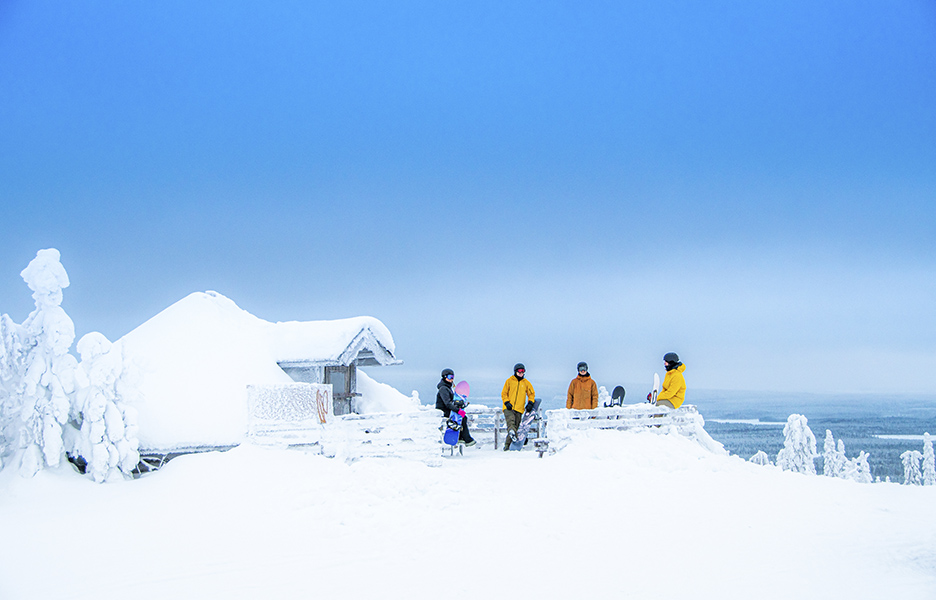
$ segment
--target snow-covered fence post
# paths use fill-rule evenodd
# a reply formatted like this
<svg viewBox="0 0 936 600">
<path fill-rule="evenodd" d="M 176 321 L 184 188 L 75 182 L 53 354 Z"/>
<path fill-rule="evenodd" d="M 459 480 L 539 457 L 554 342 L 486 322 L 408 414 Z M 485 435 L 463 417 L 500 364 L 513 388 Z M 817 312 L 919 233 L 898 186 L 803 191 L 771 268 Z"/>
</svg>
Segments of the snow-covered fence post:
<svg viewBox="0 0 936 600">
<path fill-rule="evenodd" d="M 798 414 L 791 414 L 784 428 L 784 448 L 778 453 L 776 464 L 783 469 L 808 474 L 816 474 L 814 459 L 817 457 L 815 437 L 808 426 L 806 417 Z"/>
<path fill-rule="evenodd" d="M 921 485 L 922 481 L 922 476 L 920 467 L 920 463 L 923 456 L 919 451 L 913 450 L 909 450 L 901 454 L 901 458 L 904 470 L 904 485 Z"/>
<path fill-rule="evenodd" d="M 936 485 L 936 456 L 934 453 L 933 440 L 928 432 L 924 434 L 924 448 L 922 456 L 922 484 L 926 486 Z"/>
</svg>

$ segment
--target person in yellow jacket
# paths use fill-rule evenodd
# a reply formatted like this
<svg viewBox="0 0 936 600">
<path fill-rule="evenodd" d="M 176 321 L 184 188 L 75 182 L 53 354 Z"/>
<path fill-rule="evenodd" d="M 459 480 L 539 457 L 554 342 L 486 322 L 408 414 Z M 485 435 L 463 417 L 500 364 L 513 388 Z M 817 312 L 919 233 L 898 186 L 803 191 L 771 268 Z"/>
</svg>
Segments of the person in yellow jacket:
<svg viewBox="0 0 936 600">
<path fill-rule="evenodd" d="M 669 352 L 663 358 L 666 370 L 666 374 L 662 386 L 662 388 L 657 397 L 657 404 L 671 408 L 679 408 L 683 403 L 685 399 L 686 385 L 683 373 L 686 367 L 679 359 L 678 355 L 673 352 Z"/>
<path fill-rule="evenodd" d="M 566 408 L 571 409 L 584 410 L 597 408 L 598 402 L 598 391 L 596 383 L 591 377 L 588 371 L 588 365 L 584 361 L 577 364 L 578 376 L 572 380 L 568 389 Z"/>
<path fill-rule="evenodd" d="M 504 449 L 505 451 L 509 450 L 510 444 L 517 439 L 517 431 L 524 412 L 533 410 L 535 396 L 535 392 L 531 383 L 525 379 L 525 366 L 521 363 L 514 365 L 514 374 L 506 380 L 502 392 L 503 409 L 508 432 Z"/>
</svg>

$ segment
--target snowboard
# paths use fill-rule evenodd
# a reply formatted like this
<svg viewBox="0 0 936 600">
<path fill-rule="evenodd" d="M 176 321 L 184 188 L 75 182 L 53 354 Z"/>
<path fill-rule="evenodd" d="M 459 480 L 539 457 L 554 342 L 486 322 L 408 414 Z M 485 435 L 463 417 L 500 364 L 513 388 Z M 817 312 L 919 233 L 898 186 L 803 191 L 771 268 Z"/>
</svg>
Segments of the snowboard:
<svg viewBox="0 0 936 600">
<path fill-rule="evenodd" d="M 537 399 L 533 401 L 534 406 L 532 411 L 524 412 L 523 416 L 516 432 L 516 438 L 510 445 L 509 449 L 517 451 L 522 450 L 528 434 L 538 410 L 541 401 Z"/>
<path fill-rule="evenodd" d="M 653 389 L 651 393 L 651 404 L 656 405 L 657 397 L 659 393 L 660 389 L 660 382 L 659 375 L 655 373 L 654 378 Z"/>
<path fill-rule="evenodd" d="M 446 422 L 446 428 L 443 434 L 443 442 L 448 445 L 455 446 L 458 442 L 462 425 L 462 421 L 463 417 L 456 412 L 453 412 Z"/>
<path fill-rule="evenodd" d="M 625 395 L 625 389 L 621 386 L 616 386 L 613 390 L 610 403 L 605 403 L 605 407 L 622 406 Z"/>
<path fill-rule="evenodd" d="M 462 426 L 463 417 L 456 412 L 452 412 L 446 423 L 446 428 L 443 434 L 443 442 L 448 445 L 454 446 L 458 443 Z M 454 388 L 455 397 L 462 400 L 467 407 L 468 402 L 467 400 L 470 390 L 469 384 L 465 381 L 460 381 Z"/>
</svg>

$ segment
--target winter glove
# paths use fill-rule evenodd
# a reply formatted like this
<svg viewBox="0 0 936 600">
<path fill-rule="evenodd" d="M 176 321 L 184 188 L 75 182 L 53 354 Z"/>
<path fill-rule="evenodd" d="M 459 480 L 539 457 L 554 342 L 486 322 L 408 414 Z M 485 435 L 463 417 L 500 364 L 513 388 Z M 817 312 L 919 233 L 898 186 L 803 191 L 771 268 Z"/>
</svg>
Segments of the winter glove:
<svg viewBox="0 0 936 600">
<path fill-rule="evenodd" d="M 505 403 L 505 407 L 510 410 L 513 410 L 513 406 L 512 405 L 509 401 Z"/>
<path fill-rule="evenodd" d="M 459 410 L 458 413 L 460 416 L 464 417 L 466 414 L 464 410 Z"/>
<path fill-rule="evenodd" d="M 651 392 L 647 394 L 647 400 L 649 403 L 652 399 L 652 392 Z"/>
<path fill-rule="evenodd" d="M 525 412 L 532 412 L 534 408 L 534 403 L 532 402 L 527 402 L 525 409 Z"/>
</svg>

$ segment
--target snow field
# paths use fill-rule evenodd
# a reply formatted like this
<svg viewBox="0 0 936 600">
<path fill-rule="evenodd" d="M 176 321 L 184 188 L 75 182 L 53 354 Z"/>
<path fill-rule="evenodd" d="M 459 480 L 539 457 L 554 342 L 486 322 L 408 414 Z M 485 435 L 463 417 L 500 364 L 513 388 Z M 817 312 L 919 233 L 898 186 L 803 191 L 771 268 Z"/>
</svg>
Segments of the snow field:
<svg viewBox="0 0 936 600">
<path fill-rule="evenodd" d="M 648 432 L 578 431 L 564 450 L 540 460 L 535 453 L 470 449 L 435 468 L 402 459 L 364 459 L 350 464 L 297 451 L 244 446 L 226 452 L 181 457 L 144 479 L 99 486 L 62 468 L 45 470 L 29 481 L 7 471 L 0 473 L 0 527 L 6 543 L 0 546 L 0 596 L 3 600 L 141 598 L 480 598 L 511 593 L 544 598 L 605 597 L 714 599 L 865 598 L 931 599 L 936 596 L 936 522 L 928 516 L 936 498 L 936 488 L 886 484 L 864 485 L 838 479 L 800 475 L 715 454 L 680 436 Z"/>
</svg>

